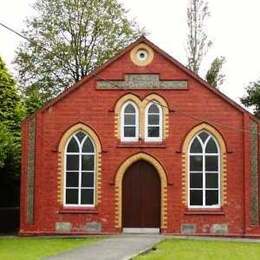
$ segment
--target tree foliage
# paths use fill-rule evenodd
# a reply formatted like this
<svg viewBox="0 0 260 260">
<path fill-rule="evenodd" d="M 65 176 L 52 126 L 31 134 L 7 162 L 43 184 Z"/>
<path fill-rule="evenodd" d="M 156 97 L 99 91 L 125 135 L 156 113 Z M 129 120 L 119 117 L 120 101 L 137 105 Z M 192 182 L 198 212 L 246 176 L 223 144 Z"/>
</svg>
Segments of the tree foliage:
<svg viewBox="0 0 260 260">
<path fill-rule="evenodd" d="M 4 167 L 5 163 L 6 160 L 8 156 L 8 152 L 13 142 L 12 141 L 12 136 L 8 130 L 5 124 L 1 122 L 0 125 L 0 169 Z"/>
<path fill-rule="evenodd" d="M 216 88 L 223 84 L 223 83 L 225 79 L 225 74 L 222 73 L 222 68 L 226 60 L 224 56 L 223 58 L 222 56 L 214 59 L 209 70 L 208 71 L 206 75 L 206 79 L 208 83 L 212 86 Z"/>
<path fill-rule="evenodd" d="M 188 33 L 186 42 L 186 46 L 188 59 L 188 68 L 197 74 L 199 73 L 200 66 L 203 59 L 212 43 L 208 38 L 205 27 L 206 20 L 210 15 L 208 6 L 208 2 L 204 0 L 189 0 L 189 5 L 187 9 L 187 17 Z"/>
<path fill-rule="evenodd" d="M 14 80 L 8 71 L 3 61 L 0 56 L 0 171 L 6 171 L 6 167 L 13 170 L 13 174 L 18 174 L 17 169 L 19 168 L 20 154 L 20 122 L 24 115 L 24 111 L 16 85 Z"/>
<path fill-rule="evenodd" d="M 9 73 L 3 61 L 0 56 L 0 122 L 4 123 L 9 126 L 10 130 L 17 130 L 18 123 L 17 112 L 17 108 L 20 98 L 19 98 L 17 90 L 14 79 L 12 77 Z"/>
<path fill-rule="evenodd" d="M 32 88 L 33 96 L 35 93 L 35 88 L 38 87 L 38 93 L 43 101 L 45 101 L 55 96 L 59 93 L 66 87 L 78 81 L 92 70 L 106 61 L 122 48 L 138 37 L 141 33 L 135 22 L 127 20 L 127 13 L 123 6 L 115 0 L 37 0 L 33 7 L 36 12 L 36 16 L 27 19 L 26 23 L 26 27 L 23 33 L 29 40 L 23 43 L 19 48 L 17 52 L 16 63 L 18 71 L 19 82 L 23 89 Z"/>
<path fill-rule="evenodd" d="M 260 80 L 259 80 L 255 82 L 251 82 L 249 85 L 246 89 L 247 94 L 242 99 L 241 97 L 241 102 L 247 107 L 253 107 L 254 109 L 255 114 L 259 117 L 260 117 Z"/>
<path fill-rule="evenodd" d="M 32 85 L 25 90 L 24 100 L 25 110 L 26 114 L 29 115 L 33 113 L 42 106 L 44 102 L 44 98 L 41 94 L 39 88 L 36 86 Z"/>
</svg>

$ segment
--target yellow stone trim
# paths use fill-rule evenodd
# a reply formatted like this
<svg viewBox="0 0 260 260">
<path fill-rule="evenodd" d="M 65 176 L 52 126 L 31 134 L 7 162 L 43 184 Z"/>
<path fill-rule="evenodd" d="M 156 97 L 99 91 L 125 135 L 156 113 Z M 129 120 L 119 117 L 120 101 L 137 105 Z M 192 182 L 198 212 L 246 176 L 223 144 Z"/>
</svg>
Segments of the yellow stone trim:
<svg viewBox="0 0 260 260">
<path fill-rule="evenodd" d="M 167 102 L 160 96 L 155 94 L 152 94 L 144 98 L 143 101 L 141 100 L 136 96 L 132 94 L 127 94 L 118 100 L 115 107 L 115 137 L 120 140 L 121 138 L 121 111 L 122 107 L 126 102 L 131 101 L 137 106 L 139 114 L 139 123 L 138 121 L 139 127 L 139 135 L 144 141 L 145 131 L 144 127 L 145 125 L 145 109 L 150 102 L 154 101 L 159 104 L 161 104 L 162 110 L 162 122 L 163 122 L 162 126 L 163 140 L 167 138 L 169 134 L 169 111 Z"/>
<path fill-rule="evenodd" d="M 185 182 L 185 192 L 183 195 L 183 200 L 185 203 L 187 207 L 188 205 L 188 177 L 189 173 L 188 164 L 188 155 L 189 151 L 188 151 L 190 143 L 194 136 L 195 136 L 200 132 L 204 130 L 210 133 L 217 141 L 219 145 L 220 149 L 220 174 L 221 182 L 220 180 L 221 185 L 220 190 L 221 188 L 221 206 L 225 205 L 227 201 L 226 200 L 226 194 L 227 184 L 226 180 L 227 176 L 227 168 L 226 149 L 226 145 L 224 140 L 220 133 L 214 128 L 206 123 L 202 123 L 191 130 L 186 137 L 182 147 L 182 164 L 184 168 L 184 171 L 185 175 L 182 174 L 184 182 Z"/>
<path fill-rule="evenodd" d="M 122 226 L 122 183 L 124 175 L 128 168 L 134 163 L 140 160 L 144 160 L 152 164 L 156 169 L 160 177 L 161 183 L 161 228 L 167 228 L 167 218 L 166 214 L 168 205 L 166 204 L 168 203 L 167 198 L 167 176 L 165 171 L 159 162 L 151 156 L 147 154 L 143 153 L 139 153 L 132 156 L 122 163 L 118 170 L 116 174 L 115 181 L 115 224 L 116 228 L 121 228 Z"/>
<path fill-rule="evenodd" d="M 64 166 L 65 151 L 66 145 L 71 136 L 80 130 L 86 133 L 92 140 L 94 144 L 96 152 L 95 161 L 96 176 L 95 177 L 96 181 L 95 190 L 95 206 L 97 206 L 101 199 L 101 150 L 102 152 L 101 145 L 99 139 L 94 131 L 89 127 L 81 123 L 79 123 L 73 126 L 65 132 L 60 141 L 58 148 L 58 174 L 57 178 L 58 184 L 58 202 L 63 205 L 64 183 L 64 176 L 65 164 Z"/>
<path fill-rule="evenodd" d="M 131 50 L 130 54 L 130 58 L 135 65 L 140 66 L 146 66 L 152 62 L 154 57 L 154 53 L 153 49 L 148 46 L 148 45 L 141 43 Z M 139 50 L 145 50 L 148 54 L 148 56 L 146 60 L 142 61 L 139 60 L 136 55 Z"/>
</svg>

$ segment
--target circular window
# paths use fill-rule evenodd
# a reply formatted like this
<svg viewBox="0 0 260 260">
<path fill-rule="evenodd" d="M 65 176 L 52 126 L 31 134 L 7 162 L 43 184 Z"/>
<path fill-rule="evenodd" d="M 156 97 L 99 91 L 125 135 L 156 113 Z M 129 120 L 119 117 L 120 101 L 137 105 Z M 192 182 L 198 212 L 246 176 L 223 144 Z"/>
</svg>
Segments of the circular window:
<svg viewBox="0 0 260 260">
<path fill-rule="evenodd" d="M 147 59 L 149 55 L 147 51 L 143 49 L 141 49 L 137 51 L 136 56 L 137 54 L 137 59 L 141 61 L 142 62 L 143 62 Z"/>
<path fill-rule="evenodd" d="M 154 55 L 154 53 L 152 49 L 147 45 L 143 43 L 141 43 L 132 49 L 130 53 L 130 57 L 133 63 L 137 65 L 138 66 L 146 66 L 152 62 Z"/>
</svg>

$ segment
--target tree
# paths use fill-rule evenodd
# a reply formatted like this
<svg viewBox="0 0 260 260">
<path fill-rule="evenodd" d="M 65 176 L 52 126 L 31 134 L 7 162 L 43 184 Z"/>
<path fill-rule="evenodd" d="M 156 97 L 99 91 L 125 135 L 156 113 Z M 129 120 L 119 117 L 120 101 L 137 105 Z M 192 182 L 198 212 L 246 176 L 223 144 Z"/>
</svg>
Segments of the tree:
<svg viewBox="0 0 260 260">
<path fill-rule="evenodd" d="M 212 43 L 208 38 L 205 28 L 205 24 L 206 20 L 210 15 L 208 6 L 208 2 L 203 0 L 189 0 L 189 5 L 187 9 L 187 18 L 188 32 L 186 45 L 188 60 L 188 68 L 192 70 L 194 73 L 198 74 L 199 72 L 200 66 L 203 59 Z"/>
<path fill-rule="evenodd" d="M 226 60 L 224 56 L 223 58 L 222 56 L 214 59 L 209 70 L 208 71 L 206 75 L 206 79 L 208 83 L 212 86 L 216 88 L 223 84 L 223 83 L 225 79 L 225 74 L 221 73 L 222 67 Z"/>
<path fill-rule="evenodd" d="M 41 107 L 42 107 L 44 99 L 45 99 L 40 92 L 39 88 L 37 86 L 31 85 L 33 86 L 28 87 L 25 92 L 24 101 L 26 115 L 30 115 L 31 114 Z"/>
<path fill-rule="evenodd" d="M 0 56 L 0 122 L 5 123 L 12 131 L 17 129 L 19 126 L 17 115 L 17 107 L 20 100 L 17 90 L 14 79 L 12 77 L 9 73 L 3 61 Z"/>
<path fill-rule="evenodd" d="M 116 0 L 90 0 L 86 1 L 78 0 L 37 0 L 33 7 L 37 15 L 32 18 L 28 18 L 26 22 L 26 28 L 22 33 L 29 41 L 24 42 L 18 49 L 15 62 L 18 70 L 18 78 L 23 91 L 33 86 L 38 88 L 41 96 L 45 101 L 55 96 L 65 88 L 78 81 L 95 68 L 103 63 L 110 58 L 122 48 L 138 37 L 141 33 L 134 21 L 129 21 L 126 16 L 127 12 Z"/>
<path fill-rule="evenodd" d="M 255 114 L 259 117 L 260 115 L 260 80 L 257 80 L 259 81 L 249 83 L 249 85 L 246 89 L 247 95 L 240 99 L 243 104 L 247 107 L 253 107 L 254 109 Z"/>
<path fill-rule="evenodd" d="M 0 56 L 0 207 L 19 206 L 19 179 L 20 169 L 21 149 L 20 138 L 21 140 L 20 129 L 20 124 L 24 114 L 24 108 L 17 88 L 16 83 L 11 75 L 8 71 L 3 61 Z"/>
<path fill-rule="evenodd" d="M 8 152 L 12 143 L 12 137 L 5 124 L 1 122 L 0 125 L 0 169 L 4 167 L 5 163 L 6 160 L 8 156 Z"/>
<path fill-rule="evenodd" d="M 19 167 L 20 147 L 20 123 L 24 115 L 23 105 L 22 105 L 14 79 L 12 77 L 8 71 L 3 61 L 0 56 L 0 170 L 5 171 L 5 167 L 12 169 L 16 169 L 13 174 L 16 174 Z M 7 166 L 7 160 L 10 163 Z"/>
</svg>

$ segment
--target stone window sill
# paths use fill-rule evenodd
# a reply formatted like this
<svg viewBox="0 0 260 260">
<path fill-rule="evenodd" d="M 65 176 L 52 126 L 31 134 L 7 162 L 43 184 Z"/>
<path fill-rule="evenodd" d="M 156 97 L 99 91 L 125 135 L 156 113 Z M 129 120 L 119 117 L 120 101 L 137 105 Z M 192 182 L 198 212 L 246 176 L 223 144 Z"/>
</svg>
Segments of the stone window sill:
<svg viewBox="0 0 260 260">
<path fill-rule="evenodd" d="M 186 215 L 225 215 L 225 214 L 222 208 L 218 209 L 189 209 L 187 208 L 184 213 Z"/>
<path fill-rule="evenodd" d="M 117 147 L 122 148 L 165 148 L 167 147 L 165 143 L 163 142 L 146 142 L 141 141 L 137 142 L 121 142 L 117 144 Z"/>
<path fill-rule="evenodd" d="M 87 207 L 83 208 L 81 207 L 77 208 L 69 207 L 66 207 L 59 209 L 58 213 L 63 214 L 97 214 L 98 212 L 97 208 Z"/>
</svg>

